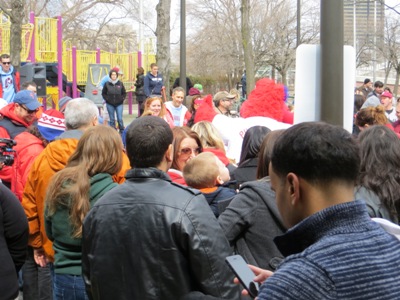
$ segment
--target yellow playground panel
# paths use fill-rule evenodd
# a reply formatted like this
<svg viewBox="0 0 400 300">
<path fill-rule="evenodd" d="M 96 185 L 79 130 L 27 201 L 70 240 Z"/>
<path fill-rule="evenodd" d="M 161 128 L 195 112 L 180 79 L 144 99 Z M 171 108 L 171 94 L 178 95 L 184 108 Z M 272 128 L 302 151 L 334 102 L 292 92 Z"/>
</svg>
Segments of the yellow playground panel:
<svg viewBox="0 0 400 300">
<path fill-rule="evenodd" d="M 57 63 L 58 60 L 57 55 L 58 20 L 55 18 L 47 18 L 35 17 L 34 25 L 30 24 L 23 25 L 22 42 L 21 61 L 28 61 L 33 33 L 34 33 L 35 57 L 35 62 L 41 63 Z M 133 83 L 136 79 L 136 73 L 138 65 L 138 52 L 124 53 L 124 41 L 120 38 L 117 43 L 117 53 L 104 51 L 100 51 L 100 64 L 110 64 L 110 67 L 118 66 L 123 73 L 122 79 L 128 91 L 133 87 Z M 88 74 L 89 64 L 96 64 L 97 51 L 77 50 L 76 55 L 77 85 L 86 85 Z M 71 41 L 63 41 L 62 59 L 63 71 L 70 83 L 73 79 L 73 70 L 72 47 Z M 0 53 L 10 53 L 10 21 L 0 13 Z M 156 57 L 149 42 L 145 48 L 145 53 L 142 53 L 142 66 L 147 72 L 150 68 L 150 64 L 156 61 Z M 54 97 L 51 91 L 49 96 Z"/>
<path fill-rule="evenodd" d="M 34 27 L 32 24 L 26 24 L 22 26 L 22 40 L 21 38 L 22 43 L 21 58 L 22 61 L 26 61 L 28 59 L 30 48 L 33 33 Z M 10 23 L 8 22 L 0 22 L 0 53 L 10 53 Z"/>
<path fill-rule="evenodd" d="M 51 18 L 43 18 L 35 17 L 35 56 L 36 62 L 51 62 L 49 63 L 57 62 L 57 19 Z"/>
</svg>

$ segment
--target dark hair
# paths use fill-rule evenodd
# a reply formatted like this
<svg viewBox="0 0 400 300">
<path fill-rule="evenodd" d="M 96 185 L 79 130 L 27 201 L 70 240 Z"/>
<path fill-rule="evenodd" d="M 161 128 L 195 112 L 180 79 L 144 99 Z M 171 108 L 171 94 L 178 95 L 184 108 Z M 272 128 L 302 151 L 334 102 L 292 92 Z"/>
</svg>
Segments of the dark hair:
<svg viewBox="0 0 400 300">
<path fill-rule="evenodd" d="M 364 81 L 364 84 L 366 84 L 372 81 L 368 78 L 367 77 Z"/>
<path fill-rule="evenodd" d="M 35 82 L 31 81 L 27 81 L 21 84 L 21 90 L 25 90 L 30 86 L 37 87 L 37 84 Z"/>
<path fill-rule="evenodd" d="M 242 165 L 247 160 L 257 157 L 260 149 L 261 144 L 263 140 L 267 133 L 271 131 L 270 129 L 264 126 L 256 126 L 249 128 L 246 132 L 244 136 L 241 150 L 241 154 L 238 166 Z"/>
<path fill-rule="evenodd" d="M 257 179 L 260 179 L 266 176 L 269 176 L 269 165 L 271 158 L 273 148 L 275 143 L 279 136 L 283 135 L 281 134 L 286 130 L 283 129 L 279 130 L 275 130 L 268 133 L 267 134 L 264 139 L 260 147 L 258 162 L 257 169 Z"/>
<path fill-rule="evenodd" d="M 340 127 L 325 123 L 315 122 L 305 122 L 293 126 L 287 129 L 277 140 L 274 146 L 271 158 L 271 164 L 275 173 L 282 178 L 291 172 L 313 184 L 319 185 L 329 183 L 335 180 L 354 184 L 357 178 L 360 162 L 358 151 L 358 145 L 349 132 Z"/>
<path fill-rule="evenodd" d="M 354 113 L 356 113 L 360 110 L 362 106 L 365 101 L 365 99 L 364 95 L 356 94 L 354 96 Z"/>
<path fill-rule="evenodd" d="M 358 179 L 358 185 L 362 186 L 376 194 L 382 203 L 388 210 L 392 217 L 400 218 L 400 151 L 400 140 L 392 130 L 385 126 L 380 126 L 376 125 L 368 128 L 360 133 L 359 138 L 361 163 L 360 167 L 360 171 Z"/>
<path fill-rule="evenodd" d="M 380 81 L 376 81 L 374 84 L 374 86 L 375 88 L 380 87 L 380 88 L 384 86 L 384 84 Z"/>
<path fill-rule="evenodd" d="M 116 73 L 117 77 L 117 79 L 119 74 L 115 69 L 111 69 L 109 73 L 109 77 L 111 78 L 112 73 Z"/>
<path fill-rule="evenodd" d="M 186 138 L 193 138 L 196 142 L 198 146 L 200 149 L 200 154 L 203 150 L 202 145 L 199 137 L 197 133 L 187 127 L 175 127 L 172 129 L 174 140 L 174 150 L 173 161 L 171 167 L 173 169 L 179 170 L 178 164 L 177 163 L 177 159 L 179 155 L 180 147 L 182 141 Z"/>
<path fill-rule="evenodd" d="M 173 141 L 173 134 L 167 122 L 159 117 L 151 116 L 143 118 L 137 118 L 129 125 L 126 136 L 127 153 L 132 168 L 140 168 L 157 167 L 162 161 L 165 153 Z"/>
</svg>

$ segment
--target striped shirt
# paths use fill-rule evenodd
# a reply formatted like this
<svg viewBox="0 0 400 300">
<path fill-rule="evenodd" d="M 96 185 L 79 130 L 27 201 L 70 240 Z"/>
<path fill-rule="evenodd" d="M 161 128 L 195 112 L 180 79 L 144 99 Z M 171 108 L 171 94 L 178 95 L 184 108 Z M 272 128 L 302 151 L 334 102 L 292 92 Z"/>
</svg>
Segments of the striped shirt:
<svg viewBox="0 0 400 300">
<path fill-rule="evenodd" d="M 400 299 L 400 241 L 386 232 L 378 225 L 371 221 L 363 201 L 354 201 L 327 208 L 307 218 L 292 228 L 285 234 L 275 239 L 278 248 L 286 257 L 276 272 L 262 285 L 259 295 L 259 299 L 363 299 Z"/>
</svg>

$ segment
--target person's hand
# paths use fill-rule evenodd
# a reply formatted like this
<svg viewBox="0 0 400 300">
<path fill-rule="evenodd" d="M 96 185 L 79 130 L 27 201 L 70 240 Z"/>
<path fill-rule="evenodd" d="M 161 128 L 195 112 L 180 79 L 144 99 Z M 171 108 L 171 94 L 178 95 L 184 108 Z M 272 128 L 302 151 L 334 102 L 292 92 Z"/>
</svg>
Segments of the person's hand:
<svg viewBox="0 0 400 300">
<path fill-rule="evenodd" d="M 263 269 L 260 268 L 253 265 L 248 264 L 248 265 L 255 275 L 256 275 L 253 281 L 258 283 L 261 285 L 267 279 L 274 274 L 273 273 L 273 272 Z M 246 296 L 249 295 L 248 291 L 245 289 L 243 289 L 241 293 Z M 234 283 L 236 284 L 240 284 L 240 282 L 238 278 L 236 276 L 234 279 Z"/>
<path fill-rule="evenodd" d="M 39 265 L 41 267 L 46 267 L 47 263 L 47 258 L 45 254 L 43 249 L 41 248 L 37 249 L 33 249 L 34 259 L 37 265 Z"/>
<path fill-rule="evenodd" d="M 0 170 L 2 170 L 4 166 L 4 163 L 0 163 Z"/>
</svg>

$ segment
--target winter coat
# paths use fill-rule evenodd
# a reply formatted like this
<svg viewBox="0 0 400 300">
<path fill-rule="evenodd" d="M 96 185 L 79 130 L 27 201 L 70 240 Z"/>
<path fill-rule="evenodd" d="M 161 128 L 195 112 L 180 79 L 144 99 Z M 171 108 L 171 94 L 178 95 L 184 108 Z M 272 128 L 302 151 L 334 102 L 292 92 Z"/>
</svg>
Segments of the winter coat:
<svg viewBox="0 0 400 300">
<path fill-rule="evenodd" d="M 144 80 L 145 76 L 142 74 L 137 74 L 136 76 L 136 80 L 135 84 L 134 84 L 136 88 L 135 92 L 136 96 L 141 96 L 145 95 L 144 90 Z"/>
<path fill-rule="evenodd" d="M 15 108 L 15 103 L 11 103 L 1 109 L 0 114 L 4 117 L 0 122 L 0 138 L 14 139 L 20 134 L 25 131 L 31 124 L 27 123 L 24 119 L 19 118 L 14 112 Z M 4 166 L 2 170 L 0 170 L 0 178 L 4 183 L 8 183 L 10 188 L 13 175 L 12 171 L 12 167 L 8 166 Z"/>
<path fill-rule="evenodd" d="M 171 182 L 167 174 L 156 168 L 135 168 L 127 172 L 125 183 L 115 188 L 98 200 L 85 219 L 83 227 L 82 270 L 86 288 L 91 299 L 178 299 L 190 291 L 199 290 L 207 294 L 227 298 L 238 298 L 239 291 L 232 281 L 234 276 L 224 261 L 231 253 L 228 243 L 218 223 L 200 192 Z"/>
<path fill-rule="evenodd" d="M 163 86 L 163 81 L 162 77 L 159 73 L 155 76 L 149 72 L 148 72 L 144 79 L 144 92 L 147 98 L 151 95 L 161 95 L 161 90 Z"/>
<path fill-rule="evenodd" d="M 242 255 L 247 263 L 252 264 L 264 269 L 275 270 L 283 256 L 279 251 L 273 241 L 276 236 L 280 235 L 286 231 L 277 208 L 275 200 L 275 194 L 271 189 L 269 178 L 267 177 L 261 180 L 243 183 L 238 193 L 234 198 L 224 212 L 219 216 L 218 221 L 230 243 L 235 249 L 236 253 Z"/>
<path fill-rule="evenodd" d="M 28 234 L 28 223 L 22 207 L 16 198 L 7 187 L 0 183 L 0 260 L 1 264 L 0 271 L 0 299 L 14 299 L 18 298 L 19 287 L 18 284 L 18 272 L 24 264 L 27 250 Z"/>
<path fill-rule="evenodd" d="M 245 161 L 236 168 L 231 175 L 231 179 L 237 181 L 237 187 L 235 188 L 239 188 L 241 184 L 245 183 L 243 182 L 253 181 L 257 179 L 257 173 L 258 157 L 254 158 L 252 158 Z"/>
<path fill-rule="evenodd" d="M 115 106 L 115 107 L 123 104 L 124 101 L 126 96 L 126 91 L 124 86 L 122 82 L 118 80 L 115 84 L 110 81 L 107 81 L 104 86 L 102 92 L 102 96 L 106 103 Z"/>
<path fill-rule="evenodd" d="M 231 201 L 236 195 L 236 194 L 235 190 L 226 187 L 221 186 L 214 188 L 211 192 L 209 188 L 204 189 L 200 189 L 200 190 L 205 197 L 211 209 L 216 217 L 218 218 L 220 214 L 218 203 L 224 201 Z"/>
<path fill-rule="evenodd" d="M 82 272 L 82 264 L 81 260 L 82 252 L 81 250 L 82 238 L 74 238 L 71 234 L 74 229 L 70 221 L 69 211 L 71 208 L 71 204 L 69 200 L 70 205 L 66 206 L 62 205 L 58 205 L 56 211 L 53 215 L 48 215 L 48 211 L 46 207 L 45 220 L 45 225 L 46 233 L 50 240 L 53 241 L 53 247 L 55 251 L 55 257 L 54 268 L 55 273 L 81 276 Z M 117 186 L 113 181 L 110 174 L 101 173 L 93 176 L 90 180 L 90 208 L 94 205 L 100 197 L 113 188 Z"/>
<path fill-rule="evenodd" d="M 11 189 L 20 201 L 22 201 L 23 192 L 32 165 L 37 156 L 44 150 L 44 146 L 43 141 L 35 136 L 28 132 L 24 132 L 16 136 L 15 140 L 17 144 L 12 148 L 16 151 L 17 155 L 14 156 L 14 162 L 12 166 L 11 165 L 12 171 Z"/>
</svg>

